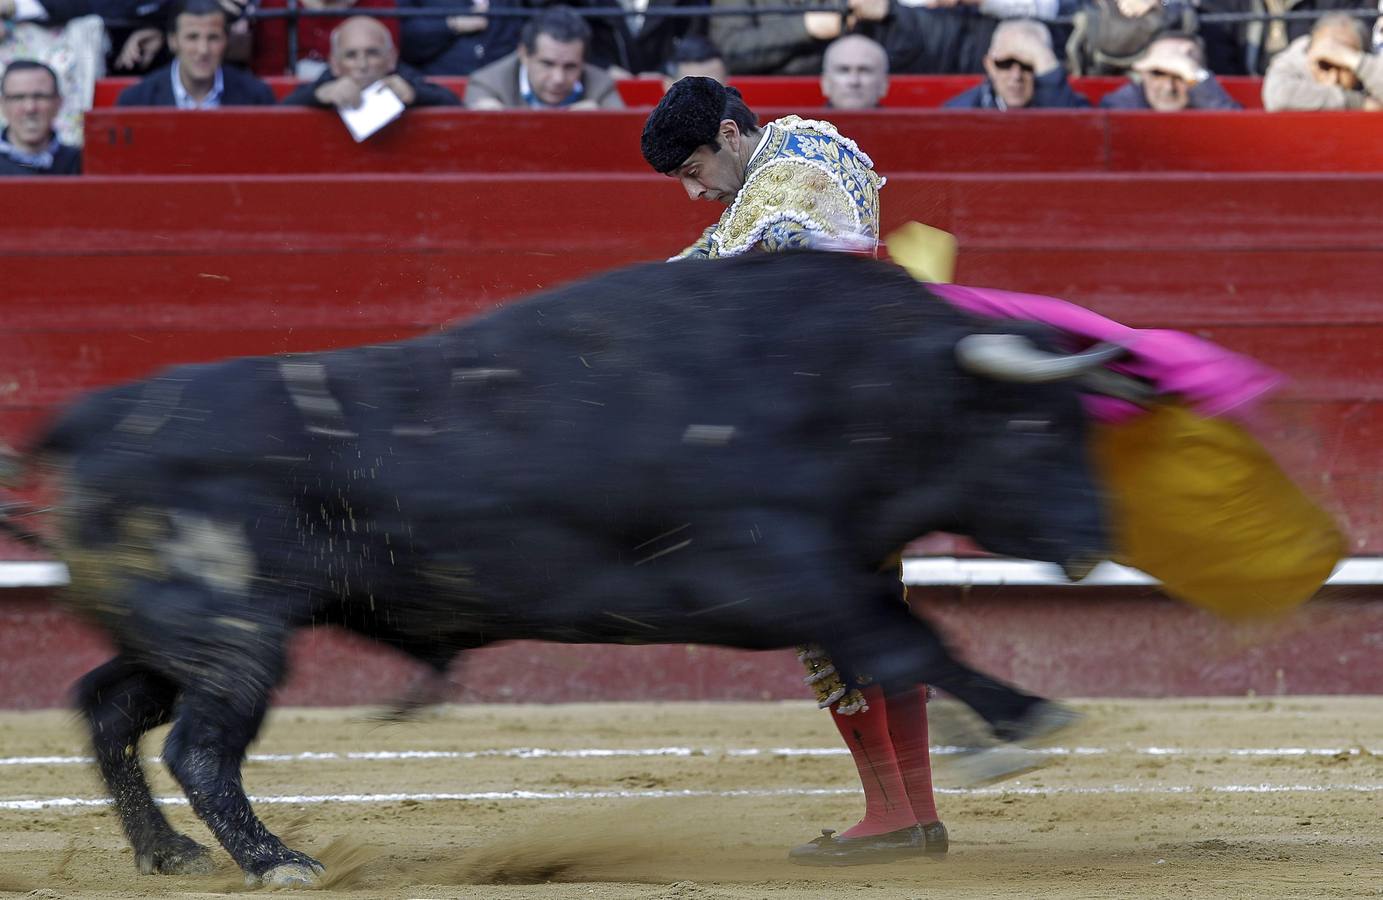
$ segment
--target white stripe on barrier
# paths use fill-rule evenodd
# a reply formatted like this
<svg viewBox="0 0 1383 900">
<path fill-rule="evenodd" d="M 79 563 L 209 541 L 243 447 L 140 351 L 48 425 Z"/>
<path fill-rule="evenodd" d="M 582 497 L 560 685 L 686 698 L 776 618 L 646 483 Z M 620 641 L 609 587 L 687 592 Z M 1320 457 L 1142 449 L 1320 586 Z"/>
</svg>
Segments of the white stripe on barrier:
<svg viewBox="0 0 1383 900">
<path fill-rule="evenodd" d="M 789 796 L 840 796 L 861 794 L 859 788 L 782 788 L 778 789 L 703 790 L 501 791 L 454 793 L 408 793 L 309 795 L 275 795 L 250 798 L 253 803 L 313 805 L 332 803 L 358 804 L 412 802 L 529 801 L 631 799 L 753 798 Z M 1041 787 L 1020 785 L 971 789 L 953 788 L 935 788 L 937 793 L 951 795 L 989 796 L 1134 795 L 1309 793 L 1383 793 L 1383 782 L 1335 785 L 1272 784 L 1176 785 L 1113 784 L 1101 786 Z M 101 807 L 111 803 L 107 798 L 52 797 L 0 800 L 0 810 L 30 810 Z M 160 805 L 185 806 L 188 800 L 181 797 L 163 797 L 156 800 Z"/>
<path fill-rule="evenodd" d="M 1101 563 L 1078 585 L 1070 585 L 1057 566 L 1052 564 L 1010 559 L 936 557 L 918 557 L 903 560 L 903 581 L 911 586 L 1151 586 L 1159 583 L 1140 571 L 1110 562 Z M 65 566 L 58 562 L 10 561 L 0 563 L 0 588 L 54 587 L 68 584 L 68 575 Z M 1327 583 L 1337 586 L 1383 584 L 1383 557 L 1354 557 L 1340 563 Z"/>
<path fill-rule="evenodd" d="M 844 756 L 849 752 L 843 747 L 708 748 L 673 746 L 652 748 L 596 748 L 574 749 L 516 748 L 463 751 L 429 750 L 326 752 L 311 751 L 283 754 L 248 754 L 247 761 L 257 763 L 347 761 L 465 760 L 492 758 L 537 759 L 597 759 L 654 757 L 677 758 L 726 756 L 731 757 L 781 756 L 786 757 L 821 757 Z M 1050 756 L 1097 756 L 1119 753 L 1164 757 L 1179 756 L 1217 756 L 1273 758 L 1357 756 L 1383 756 L 1383 748 L 1350 747 L 1306 748 L 1299 747 L 1237 748 L 1124 747 L 1118 748 L 1078 746 L 1035 748 L 1029 752 Z M 56 766 L 93 764 L 95 759 L 85 756 L 0 756 L 0 766 Z M 933 746 L 930 751 L 933 756 L 947 756 L 967 752 L 967 748 L 952 746 Z M 145 758 L 148 764 L 161 764 L 160 756 Z"/>
</svg>

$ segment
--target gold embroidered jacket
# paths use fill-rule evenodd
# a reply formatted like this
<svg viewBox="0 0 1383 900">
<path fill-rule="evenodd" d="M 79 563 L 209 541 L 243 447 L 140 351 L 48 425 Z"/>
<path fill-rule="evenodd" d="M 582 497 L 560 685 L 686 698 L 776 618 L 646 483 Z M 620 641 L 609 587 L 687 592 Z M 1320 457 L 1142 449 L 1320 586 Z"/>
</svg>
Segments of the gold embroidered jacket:
<svg viewBox="0 0 1383 900">
<path fill-rule="evenodd" d="M 832 123 L 787 116 L 765 125 L 767 135 L 749 163 L 744 184 L 729 209 L 697 241 L 672 259 L 733 257 L 754 249 L 773 251 L 809 246 L 816 238 L 861 238 L 877 242 L 879 227 L 879 190 L 885 181 L 873 171 L 873 162 L 854 142 L 840 135 Z"/>
</svg>

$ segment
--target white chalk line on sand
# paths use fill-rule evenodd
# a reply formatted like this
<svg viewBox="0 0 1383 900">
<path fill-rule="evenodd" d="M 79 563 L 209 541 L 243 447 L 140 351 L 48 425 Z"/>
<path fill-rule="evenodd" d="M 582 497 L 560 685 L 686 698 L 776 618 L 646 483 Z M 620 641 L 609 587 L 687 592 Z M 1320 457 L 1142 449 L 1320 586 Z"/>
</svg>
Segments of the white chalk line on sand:
<svg viewBox="0 0 1383 900">
<path fill-rule="evenodd" d="M 467 751 L 425 750 L 326 752 L 309 751 L 287 754 L 249 754 L 247 760 L 254 763 L 349 761 L 463 760 L 491 758 L 540 759 L 590 759 L 660 757 L 682 758 L 701 757 L 826 757 L 848 755 L 845 747 L 703 748 L 668 746 L 647 748 L 597 748 L 561 749 L 521 747 Z M 1194 748 L 1153 746 L 1113 748 L 1077 746 L 1036 748 L 1033 752 L 1050 756 L 1099 756 L 1122 753 L 1159 757 L 1193 756 L 1198 757 L 1248 757 L 1275 758 L 1383 755 L 1383 748 L 1347 747 L 1317 748 L 1287 747 L 1265 748 Z M 0 766 L 65 765 L 91 765 L 95 760 L 86 756 L 49 755 L 0 757 Z M 967 748 L 952 746 L 935 746 L 930 749 L 933 756 L 948 756 L 967 752 Z M 146 757 L 148 764 L 159 764 L 160 757 Z"/>
<path fill-rule="evenodd" d="M 346 804 L 501 801 L 547 801 L 644 799 L 811 797 L 859 795 L 859 788 L 779 788 L 775 789 L 703 790 L 500 791 L 453 793 L 404 793 L 260 796 L 251 798 L 252 803 L 306 805 L 335 803 Z M 1292 784 L 1160 785 L 1115 784 L 1100 786 L 1043 787 L 1019 785 L 973 789 L 955 788 L 937 788 L 936 793 L 975 796 L 1132 795 L 1314 793 L 1371 793 L 1383 791 L 1383 782 L 1369 784 L 1311 785 Z M 101 807 L 111 804 L 108 798 L 54 797 L 0 800 L 0 810 L 38 810 Z M 160 805 L 185 806 L 189 801 L 180 797 L 163 797 L 156 800 Z"/>
</svg>

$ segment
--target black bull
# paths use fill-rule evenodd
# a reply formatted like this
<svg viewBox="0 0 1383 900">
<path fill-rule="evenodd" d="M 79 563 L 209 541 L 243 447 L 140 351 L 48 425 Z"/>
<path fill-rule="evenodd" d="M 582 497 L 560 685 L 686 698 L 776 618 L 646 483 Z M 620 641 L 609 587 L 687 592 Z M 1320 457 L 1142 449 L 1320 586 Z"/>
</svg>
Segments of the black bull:
<svg viewBox="0 0 1383 900">
<path fill-rule="evenodd" d="M 1025 385 L 992 381 L 961 371 L 953 348 L 973 330 L 1005 330 L 958 315 L 892 266 L 840 255 L 801 254 L 630 268 L 548 292 L 465 324 L 399 344 L 177 368 L 145 382 L 96 393 L 66 414 L 37 447 L 58 475 L 61 551 L 73 575 L 69 603 L 112 635 L 119 654 L 80 682 L 77 700 L 91 727 L 97 758 L 143 871 L 200 871 L 208 851 L 174 831 L 154 805 L 134 751 L 146 729 L 173 721 L 163 756 L 199 815 L 248 875 L 281 882 L 311 880 L 315 863 L 285 847 L 255 818 L 240 784 L 240 764 L 285 669 L 285 645 L 295 628 L 334 622 L 442 668 L 463 650 L 510 639 L 624 643 L 691 642 L 760 649 L 819 643 L 847 674 L 868 673 L 892 691 L 930 681 L 971 702 L 995 685 L 951 659 L 935 634 L 902 604 L 895 556 L 907 541 L 934 529 L 968 533 L 996 553 L 1065 562 L 1103 547 L 1099 505 L 1086 468 L 1083 414 L 1070 384 Z"/>
</svg>

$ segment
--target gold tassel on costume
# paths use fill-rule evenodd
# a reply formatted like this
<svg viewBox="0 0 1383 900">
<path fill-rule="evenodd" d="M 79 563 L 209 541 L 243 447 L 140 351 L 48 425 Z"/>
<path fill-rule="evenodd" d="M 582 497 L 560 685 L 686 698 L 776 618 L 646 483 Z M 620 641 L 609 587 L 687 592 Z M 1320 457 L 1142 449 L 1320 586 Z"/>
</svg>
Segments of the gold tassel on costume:
<svg viewBox="0 0 1383 900">
<path fill-rule="evenodd" d="M 821 647 L 814 645 L 807 645 L 800 648 L 798 658 L 807 667 L 808 675 L 803 679 L 817 694 L 819 708 L 825 709 L 834 706 L 836 714 L 849 715 L 868 710 L 868 705 L 858 688 L 847 688 L 834 664 Z"/>
</svg>

